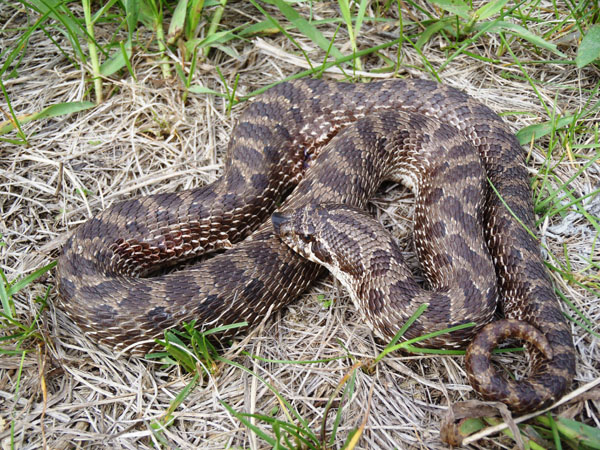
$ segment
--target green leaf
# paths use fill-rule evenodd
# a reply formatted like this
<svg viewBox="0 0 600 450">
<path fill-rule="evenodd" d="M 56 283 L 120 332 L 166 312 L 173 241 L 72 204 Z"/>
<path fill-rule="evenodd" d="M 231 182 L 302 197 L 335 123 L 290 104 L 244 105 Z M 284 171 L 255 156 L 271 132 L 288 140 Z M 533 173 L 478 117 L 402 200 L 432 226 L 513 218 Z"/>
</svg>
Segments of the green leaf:
<svg viewBox="0 0 600 450">
<path fill-rule="evenodd" d="M 232 58 L 237 60 L 238 61 L 242 62 L 242 57 L 240 57 L 239 53 L 231 46 L 224 45 L 217 43 L 211 46 L 217 49 L 218 49 Z"/>
<path fill-rule="evenodd" d="M 131 56 L 132 52 L 129 42 L 124 46 L 125 52 L 120 48 L 110 57 L 105 61 L 101 65 L 100 69 L 100 73 L 105 76 L 109 76 L 115 73 L 124 67 Z"/>
<path fill-rule="evenodd" d="M 339 58 L 343 56 L 341 52 L 334 46 L 330 46 L 330 41 L 322 35 L 318 29 L 304 18 L 286 2 L 282 0 L 273 0 L 268 2 L 274 4 L 287 19 L 297 27 L 300 32 L 310 39 L 324 51 L 329 51 L 335 58 Z"/>
<path fill-rule="evenodd" d="M 83 27 L 81 23 L 77 21 L 73 15 L 65 6 L 63 0 L 30 0 L 32 5 L 39 13 L 44 14 L 50 11 L 50 17 L 63 24 L 63 25 L 71 37 L 76 34 L 83 35 Z"/>
<path fill-rule="evenodd" d="M 445 19 L 434 22 L 430 25 L 422 32 L 421 32 L 419 37 L 415 45 L 416 49 L 421 49 L 425 43 L 427 43 L 432 36 L 436 34 L 443 29 L 448 25 L 448 20 Z"/>
<path fill-rule="evenodd" d="M 31 114 L 18 117 L 19 123 L 22 124 L 35 120 L 63 115 L 72 114 L 95 106 L 94 102 L 83 101 L 81 102 L 68 102 L 56 104 L 45 108 L 38 112 Z M 13 123 L 8 121 L 0 122 L 0 135 L 10 132 L 14 127 Z"/>
<path fill-rule="evenodd" d="M 270 35 L 277 34 L 280 30 L 269 20 L 262 21 L 248 26 L 239 32 L 239 35 L 247 37 L 262 34 L 266 35 Z"/>
<path fill-rule="evenodd" d="M 128 44 L 132 45 L 131 44 L 133 40 L 133 36 L 136 29 L 137 24 L 140 11 L 140 5 L 139 0 L 126 0 L 125 3 L 126 17 L 128 36 Z"/>
<path fill-rule="evenodd" d="M 188 3 L 187 0 L 179 0 L 176 7 L 171 20 L 168 31 L 167 38 L 167 43 L 171 45 L 175 43 L 178 38 L 183 32 L 186 18 L 187 8 Z"/>
<path fill-rule="evenodd" d="M 360 3 L 358 12 L 356 17 L 354 34 L 357 38 L 359 36 L 362 25 L 364 20 L 366 9 L 368 2 L 365 0 L 361 0 Z"/>
<path fill-rule="evenodd" d="M 12 296 L 23 288 L 28 285 L 34 281 L 42 275 L 56 266 L 57 262 L 53 261 L 47 265 L 36 270 L 30 274 L 26 276 L 11 284 L 7 292 L 8 296 Z"/>
<path fill-rule="evenodd" d="M 157 8 L 157 6 L 153 0 L 128 0 L 127 4 L 131 4 L 131 14 L 135 14 L 136 21 L 134 22 L 132 16 L 131 21 L 134 25 L 131 29 L 133 33 L 138 20 L 141 21 L 145 26 L 151 29 L 156 29 L 161 23 L 162 15 Z M 128 27 L 129 25 L 129 9 L 128 11 Z"/>
<path fill-rule="evenodd" d="M 171 418 L 171 415 L 181 404 L 185 399 L 193 390 L 196 386 L 200 377 L 198 374 L 195 374 L 192 379 L 177 396 L 173 400 L 170 405 L 165 415 L 164 420 L 166 424 Z"/>
<path fill-rule="evenodd" d="M 441 8 L 462 18 L 467 20 L 470 19 L 470 14 L 469 16 L 470 9 L 468 5 L 461 0 L 429 0 L 429 2 L 434 4 Z"/>
<path fill-rule="evenodd" d="M 459 428 L 460 434 L 465 437 L 470 435 L 478 431 L 479 431 L 485 427 L 485 423 L 479 418 L 466 418 L 460 423 Z"/>
<path fill-rule="evenodd" d="M 213 34 L 205 38 L 197 38 L 189 40 L 185 44 L 186 49 L 191 55 L 196 47 L 199 49 L 219 43 L 223 44 L 235 38 L 235 36 L 232 32 L 227 30 L 224 30 Z"/>
<path fill-rule="evenodd" d="M 500 11 L 509 0 L 496 0 L 486 4 L 480 8 L 475 11 L 474 15 L 477 20 L 485 20 L 490 17 L 494 15 Z"/>
<path fill-rule="evenodd" d="M 566 116 L 568 117 L 563 117 L 555 121 L 550 121 L 531 125 L 523 128 L 516 133 L 516 137 L 522 145 L 530 143 L 532 139 L 536 140 L 550 133 L 554 130 L 560 129 L 571 124 L 577 118 L 574 116 Z"/>
<path fill-rule="evenodd" d="M 551 43 L 536 35 L 522 26 L 512 23 L 499 20 L 490 25 L 487 23 L 479 23 L 474 28 L 479 30 L 488 25 L 487 32 L 507 32 L 524 39 L 539 47 L 544 48 L 562 57 L 566 57 L 566 55 L 558 50 L 556 45 Z"/>
<path fill-rule="evenodd" d="M 12 310 L 9 296 L 7 290 L 8 284 L 5 277 L 3 273 L 0 268 L 0 302 L 5 315 L 9 318 L 13 318 Z"/>
<path fill-rule="evenodd" d="M 191 0 L 189 4 L 187 16 L 186 29 L 186 39 L 188 40 L 195 37 L 197 28 L 200 20 L 202 16 L 202 12 L 204 7 L 204 0 Z"/>
<path fill-rule="evenodd" d="M 64 5 L 62 0 L 31 0 L 31 4 L 35 10 L 44 15 L 49 14 L 50 17 L 62 24 L 67 35 L 71 42 L 73 48 L 79 57 L 84 61 L 86 60 L 86 56 L 79 43 L 79 36 L 86 34 L 85 27 L 82 22 L 78 21 L 69 9 Z"/>
<path fill-rule="evenodd" d="M 559 417 L 557 420 L 558 430 L 563 434 L 576 441 L 582 446 L 600 450 L 600 429 L 569 419 Z"/>
<path fill-rule="evenodd" d="M 577 55 L 575 61 L 578 68 L 582 68 L 595 60 L 600 58 L 600 24 L 596 24 L 591 27 L 583 38 L 577 52 Z"/>
</svg>

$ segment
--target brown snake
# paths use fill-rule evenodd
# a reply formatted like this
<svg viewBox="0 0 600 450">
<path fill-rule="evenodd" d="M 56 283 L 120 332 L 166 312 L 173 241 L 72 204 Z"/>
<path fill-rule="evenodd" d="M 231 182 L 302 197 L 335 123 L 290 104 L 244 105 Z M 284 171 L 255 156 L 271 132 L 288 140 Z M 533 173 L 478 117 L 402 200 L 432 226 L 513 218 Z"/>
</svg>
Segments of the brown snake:
<svg viewBox="0 0 600 450">
<path fill-rule="evenodd" d="M 300 257 L 275 235 L 268 219 L 283 195 L 293 189 L 280 210 L 284 214 L 313 203 L 340 203 L 362 209 L 384 178 L 399 178 L 417 184 L 412 174 L 395 175 L 394 170 L 403 165 L 422 172 L 421 192 L 429 191 L 426 208 L 416 232 L 417 241 L 454 230 L 455 248 L 425 254 L 424 272 L 444 272 L 450 259 L 456 260 L 463 279 L 453 287 L 439 284 L 440 292 L 464 294 L 461 301 L 443 294 L 428 306 L 427 315 L 442 325 L 467 322 L 481 312 L 476 330 L 492 318 L 498 295 L 505 317 L 516 320 L 496 322 L 479 333 L 468 352 L 467 364 L 471 383 L 485 398 L 505 401 L 515 412 L 536 409 L 555 401 L 568 387 L 574 374 L 575 358 L 572 339 L 541 258 L 537 241 L 523 228 L 535 229 L 527 177 L 521 147 L 506 125 L 492 111 L 458 90 L 421 80 L 398 80 L 358 85 L 311 80 L 300 80 L 279 85 L 262 94 L 245 110 L 231 138 L 223 174 L 215 183 L 189 191 L 148 196 L 117 203 L 82 225 L 67 239 L 58 261 L 59 306 L 91 337 L 105 345 L 139 355 L 149 350 L 165 330 L 195 319 L 202 329 L 244 321 L 250 325 L 297 298 L 324 270 L 319 266 Z M 515 383 L 497 375 L 490 366 L 489 352 L 498 338 L 510 335 L 531 341 L 545 350 L 545 355 L 528 345 L 532 363 L 530 377 Z M 156 273 L 159 268 L 223 248 L 228 251 L 176 272 Z M 478 231 L 461 235 L 444 220 L 475 226 Z M 450 346 L 467 341 L 470 336 L 460 334 L 435 343 Z M 378 332 L 387 337 L 403 325 L 383 323 Z M 426 182 L 429 175 L 438 180 L 453 180 L 452 188 Z M 430 159 L 416 160 L 413 155 L 430 152 Z M 369 307 L 377 311 L 376 298 L 367 301 Z M 547 340 L 534 332 L 524 321 L 541 331 Z M 413 334 L 426 331 L 416 322 Z M 486 176 L 499 195 L 490 190 Z"/>
</svg>

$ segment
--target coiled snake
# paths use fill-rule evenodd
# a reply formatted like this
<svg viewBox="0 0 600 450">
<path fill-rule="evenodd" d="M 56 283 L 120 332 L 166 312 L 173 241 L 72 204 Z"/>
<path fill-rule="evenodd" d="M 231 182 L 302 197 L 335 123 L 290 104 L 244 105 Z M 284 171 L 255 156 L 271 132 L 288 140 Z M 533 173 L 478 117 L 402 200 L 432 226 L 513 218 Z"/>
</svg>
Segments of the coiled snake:
<svg viewBox="0 0 600 450">
<path fill-rule="evenodd" d="M 520 146 L 506 125 L 492 111 L 458 90 L 421 80 L 398 80 L 358 85 L 307 79 L 277 85 L 260 96 L 245 110 L 231 138 L 222 176 L 212 184 L 188 191 L 147 196 L 118 203 L 81 225 L 66 241 L 58 260 L 59 306 L 92 338 L 115 349 L 143 355 L 166 329 L 194 319 L 203 328 L 245 321 L 252 324 L 297 298 L 324 270 L 319 266 L 299 256 L 275 235 L 269 217 L 284 194 L 294 189 L 279 209 L 284 216 L 306 205 L 336 203 L 362 209 L 384 178 L 402 179 L 417 187 L 416 242 L 434 242 L 419 249 L 422 265 L 436 294 L 428 298 L 429 309 L 411 332 L 418 335 L 434 324 L 439 328 L 476 319 L 479 329 L 492 318 L 498 296 L 505 316 L 515 320 L 497 323 L 478 335 L 469 350 L 468 366 L 471 383 L 484 397 L 504 401 L 516 412 L 547 406 L 568 388 L 576 366 L 572 339 L 541 258 L 537 241 L 526 231 L 534 226 L 528 179 Z M 528 378 L 515 383 L 499 376 L 489 367 L 489 350 L 499 336 L 517 336 L 535 341 L 545 354 L 528 345 L 533 367 Z M 412 307 L 412 301 L 385 299 L 385 289 L 372 288 L 365 298 L 366 314 L 382 336 L 393 335 L 403 324 L 375 319 L 383 309 Z M 227 247 L 228 251 L 179 271 L 156 273 L 161 267 Z M 472 339 L 469 334 L 450 335 L 434 344 L 454 346 Z M 381 272 L 389 260 L 384 256 L 365 263 L 365 269 Z M 348 229 L 369 234 L 358 223 Z M 450 274 L 461 275 L 454 284 L 446 281 Z M 541 331 L 544 337 L 517 320 L 526 322 Z M 408 281 L 399 290 L 411 292 Z M 396 316 L 411 316 L 413 309 Z M 486 176 L 497 192 L 490 189 Z"/>
</svg>

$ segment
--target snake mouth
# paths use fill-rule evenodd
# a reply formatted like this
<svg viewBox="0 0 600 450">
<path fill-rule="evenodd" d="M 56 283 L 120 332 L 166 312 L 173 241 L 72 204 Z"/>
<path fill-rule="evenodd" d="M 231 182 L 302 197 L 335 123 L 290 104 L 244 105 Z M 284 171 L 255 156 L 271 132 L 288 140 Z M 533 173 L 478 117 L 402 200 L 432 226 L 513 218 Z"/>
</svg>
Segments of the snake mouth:
<svg viewBox="0 0 600 450">
<path fill-rule="evenodd" d="M 271 220 L 273 227 L 275 235 L 281 236 L 285 234 L 286 230 L 286 225 L 290 223 L 290 218 L 287 216 L 277 212 L 274 212 L 271 216 Z"/>
</svg>

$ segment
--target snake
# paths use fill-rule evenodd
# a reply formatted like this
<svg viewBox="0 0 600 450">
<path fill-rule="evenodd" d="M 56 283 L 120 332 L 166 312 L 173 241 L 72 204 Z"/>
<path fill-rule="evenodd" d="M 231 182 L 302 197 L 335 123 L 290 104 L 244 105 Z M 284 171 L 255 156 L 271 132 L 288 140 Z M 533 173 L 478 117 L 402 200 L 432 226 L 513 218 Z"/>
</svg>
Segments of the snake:
<svg viewBox="0 0 600 450">
<path fill-rule="evenodd" d="M 570 330 L 562 313 L 536 237 L 533 209 L 523 149 L 507 124 L 489 108 L 458 89 L 427 80 L 397 79 L 358 84 L 311 79 L 300 79 L 279 83 L 255 98 L 241 114 L 229 142 L 221 175 L 215 182 L 189 190 L 143 196 L 118 202 L 81 224 L 68 237 L 59 254 L 57 267 L 58 307 L 92 340 L 122 354 L 141 356 L 152 350 L 165 331 L 191 321 L 201 331 L 242 323 L 236 332 L 246 330 L 296 299 L 327 270 L 324 266 L 302 256 L 282 231 L 296 217 L 322 216 L 327 205 L 338 205 L 332 216 L 348 213 L 345 227 L 338 226 L 338 237 L 359 256 L 369 240 L 382 242 L 381 249 L 372 248 L 355 266 L 342 258 L 343 272 L 369 271 L 378 280 L 350 294 L 380 337 L 394 336 L 420 300 L 428 304 L 425 313 L 409 327 L 408 337 L 473 321 L 476 325 L 426 340 L 427 344 L 453 348 L 468 344 L 466 366 L 470 384 L 484 399 L 502 401 L 517 413 L 549 406 L 569 388 L 575 369 L 575 354 Z M 400 181 L 416 190 L 415 241 L 426 281 L 424 287 L 413 280 L 396 257 L 397 247 L 360 213 L 384 180 Z M 491 350 L 505 338 L 523 339 L 530 362 L 530 373 L 518 380 L 505 378 L 491 363 Z M 325 244 L 310 244 L 312 253 L 325 254 Z M 393 281 L 387 273 L 394 264 L 398 275 Z M 505 319 L 494 320 L 497 310 Z"/>
</svg>

